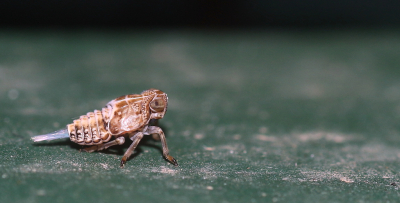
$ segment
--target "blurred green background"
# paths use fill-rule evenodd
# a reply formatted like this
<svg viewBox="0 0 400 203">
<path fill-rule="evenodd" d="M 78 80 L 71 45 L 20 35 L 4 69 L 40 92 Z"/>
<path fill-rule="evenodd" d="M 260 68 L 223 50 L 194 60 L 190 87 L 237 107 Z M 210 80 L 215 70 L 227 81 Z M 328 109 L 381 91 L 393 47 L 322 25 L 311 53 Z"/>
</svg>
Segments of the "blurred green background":
<svg viewBox="0 0 400 203">
<path fill-rule="evenodd" d="M 400 85 L 399 76 L 400 31 L 395 29 L 293 30 L 258 30 L 236 31 L 196 30 L 44 30 L 4 29 L 0 32 L 0 160 L 0 202 L 252 202 L 395 202 L 399 201 L 400 143 L 399 129 L 400 115 Z M 147 138 L 142 141 L 135 153 L 123 169 L 119 167 L 120 159 L 130 143 L 94 153 L 79 153 L 80 146 L 67 140 L 62 140 L 33 144 L 29 137 L 63 128 L 75 118 L 95 109 L 101 109 L 108 101 L 125 94 L 139 93 L 148 88 L 159 88 L 169 95 L 168 113 L 159 123 L 166 133 L 170 152 L 179 162 L 178 168 L 163 160 L 160 142 Z"/>
</svg>

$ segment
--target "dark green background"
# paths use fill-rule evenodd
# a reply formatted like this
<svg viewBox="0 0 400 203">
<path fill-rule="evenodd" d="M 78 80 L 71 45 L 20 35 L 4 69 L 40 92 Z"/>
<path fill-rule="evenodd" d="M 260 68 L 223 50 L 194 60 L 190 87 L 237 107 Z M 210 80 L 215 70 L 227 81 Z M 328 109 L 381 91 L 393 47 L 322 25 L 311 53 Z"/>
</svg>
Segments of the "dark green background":
<svg viewBox="0 0 400 203">
<path fill-rule="evenodd" d="M 280 31 L 196 31 L 182 30 L 100 31 L 6 30 L 2 29 L 0 36 L 0 202 L 268 202 L 399 202 L 400 142 L 399 128 L 400 118 L 400 56 L 400 32 L 396 30 L 373 29 L 328 31 L 319 30 L 299 31 L 292 30 Z M 181 164 L 176 168 L 162 158 L 161 143 L 148 138 L 143 140 L 136 152 L 123 169 L 119 168 L 119 161 L 129 144 L 94 153 L 79 153 L 80 146 L 65 140 L 33 144 L 29 137 L 61 129 L 77 117 L 95 109 L 101 109 L 108 101 L 125 94 L 137 93 L 150 88 L 159 88 L 169 95 L 168 113 L 159 123 L 166 133 L 171 155 Z"/>
</svg>

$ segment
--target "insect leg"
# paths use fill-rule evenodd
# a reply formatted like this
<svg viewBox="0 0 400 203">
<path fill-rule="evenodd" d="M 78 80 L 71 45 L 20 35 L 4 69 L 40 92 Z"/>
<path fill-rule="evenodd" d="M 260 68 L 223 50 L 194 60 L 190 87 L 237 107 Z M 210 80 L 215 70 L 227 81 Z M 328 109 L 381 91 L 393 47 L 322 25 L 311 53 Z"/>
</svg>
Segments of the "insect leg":
<svg viewBox="0 0 400 203">
<path fill-rule="evenodd" d="M 159 134 L 154 133 L 150 135 L 152 136 L 152 138 L 157 141 L 160 141 L 160 137 Z"/>
<path fill-rule="evenodd" d="M 84 151 L 89 152 L 91 152 L 103 150 L 115 145 L 121 145 L 125 142 L 125 138 L 123 137 L 118 137 L 118 138 L 109 142 L 97 145 L 92 146 L 84 149 Z"/>
<path fill-rule="evenodd" d="M 135 134 L 130 138 L 133 142 L 127 150 L 124 155 L 121 161 L 120 167 L 123 167 L 127 160 L 131 155 L 139 143 L 142 138 L 143 138 L 143 133 L 141 132 L 139 132 Z"/>
<path fill-rule="evenodd" d="M 151 126 L 158 126 L 158 119 L 151 119 L 149 123 L 150 123 Z M 158 134 L 154 133 L 150 135 L 152 136 L 152 138 L 157 141 L 160 141 L 160 136 Z"/>
<path fill-rule="evenodd" d="M 159 135 L 159 137 L 161 140 L 163 151 L 163 155 L 167 160 L 173 164 L 173 165 L 178 166 L 178 164 L 176 160 L 171 156 L 170 157 L 168 147 L 167 145 L 165 135 L 161 128 L 156 126 L 149 126 L 146 131 L 145 133 L 146 135 L 153 134 L 155 134 L 154 133 Z"/>
</svg>

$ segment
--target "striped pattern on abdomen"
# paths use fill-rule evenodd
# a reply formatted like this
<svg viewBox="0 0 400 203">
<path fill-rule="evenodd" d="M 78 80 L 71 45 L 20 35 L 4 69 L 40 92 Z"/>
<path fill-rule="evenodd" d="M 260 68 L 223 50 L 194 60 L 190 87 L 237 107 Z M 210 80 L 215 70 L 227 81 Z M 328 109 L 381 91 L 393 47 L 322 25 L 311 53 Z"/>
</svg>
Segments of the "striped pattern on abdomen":
<svg viewBox="0 0 400 203">
<path fill-rule="evenodd" d="M 70 140 L 78 144 L 83 145 L 96 145 L 104 143 L 109 141 L 112 136 L 108 130 L 106 130 L 108 121 L 109 121 L 108 108 L 103 108 L 102 111 L 96 110 L 94 112 L 90 112 L 85 115 L 80 116 L 80 118 L 75 120 L 72 124 L 67 125 Z"/>
</svg>

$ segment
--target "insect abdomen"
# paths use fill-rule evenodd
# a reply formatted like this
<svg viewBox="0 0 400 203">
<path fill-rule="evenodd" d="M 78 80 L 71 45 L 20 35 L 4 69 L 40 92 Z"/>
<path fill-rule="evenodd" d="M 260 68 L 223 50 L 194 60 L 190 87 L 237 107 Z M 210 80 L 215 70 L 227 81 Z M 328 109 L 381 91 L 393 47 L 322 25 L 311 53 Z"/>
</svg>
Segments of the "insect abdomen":
<svg viewBox="0 0 400 203">
<path fill-rule="evenodd" d="M 75 120 L 72 124 L 67 125 L 70 140 L 81 145 L 96 145 L 100 144 L 104 142 L 108 142 L 112 136 L 106 128 L 109 119 L 108 112 L 108 108 L 103 108 L 103 111 L 95 110 L 94 112 L 90 112 L 85 115 L 80 116 L 80 118 Z"/>
</svg>

